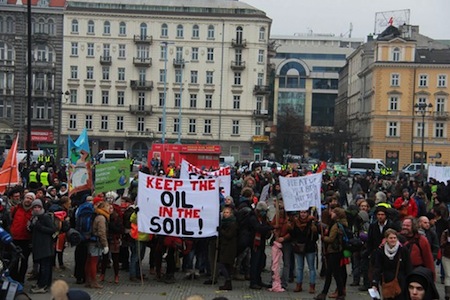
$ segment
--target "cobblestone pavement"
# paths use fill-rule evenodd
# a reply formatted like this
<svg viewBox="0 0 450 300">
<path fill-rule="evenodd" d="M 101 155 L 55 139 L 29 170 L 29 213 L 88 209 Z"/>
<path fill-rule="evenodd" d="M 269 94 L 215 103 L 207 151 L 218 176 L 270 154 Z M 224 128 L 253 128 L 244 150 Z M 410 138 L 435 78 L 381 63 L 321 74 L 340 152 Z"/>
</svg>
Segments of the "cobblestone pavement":
<svg viewBox="0 0 450 300">
<path fill-rule="evenodd" d="M 85 288 L 84 285 L 79 285 L 75 284 L 75 279 L 72 275 L 73 266 L 74 248 L 67 248 L 64 254 L 64 260 L 68 269 L 63 271 L 59 270 L 55 270 L 53 274 L 53 280 L 62 279 L 67 281 L 72 288 L 77 288 L 85 290 L 92 296 L 92 299 L 125 300 L 150 299 L 154 300 L 183 299 L 187 296 L 195 294 L 203 296 L 205 300 L 210 300 L 221 295 L 231 300 L 238 299 L 313 299 L 314 295 L 310 294 L 306 291 L 298 293 L 292 293 L 296 283 L 290 283 L 287 291 L 280 293 L 271 292 L 266 290 L 255 290 L 249 289 L 249 281 L 233 281 L 233 291 L 219 291 L 218 286 L 224 282 L 223 278 L 219 278 L 219 285 L 204 285 L 203 283 L 207 278 L 203 276 L 197 279 L 191 280 L 184 279 L 185 274 L 180 272 L 176 273 L 176 283 L 172 284 L 167 284 L 154 280 L 153 276 L 149 276 L 149 279 L 142 284 L 129 281 L 129 277 L 127 272 L 121 271 L 119 275 L 120 279 L 119 285 L 113 283 L 114 278 L 112 269 L 107 269 L 105 282 L 103 284 L 104 288 L 99 290 Z M 354 300 L 371 299 L 367 292 L 362 292 L 358 291 L 357 287 L 350 287 L 351 277 L 349 276 L 347 283 L 347 300 Z M 50 300 L 50 293 L 45 294 L 30 295 L 33 300 Z M 320 292 L 324 282 L 318 275 L 317 280 L 316 291 Z M 437 286 L 442 300 L 444 295 L 444 286 L 438 282 Z M 270 272 L 263 272 L 263 282 L 270 282 Z M 143 270 L 148 271 L 148 255 L 144 260 Z M 271 261 L 270 252 L 270 247 L 267 247 L 267 261 L 269 265 Z M 24 289 L 28 292 L 31 285 L 35 282 L 27 282 Z M 330 292 L 334 291 L 335 286 L 332 284 Z M 305 283 L 303 287 L 307 289 L 308 285 Z M 266 268 L 268 270 L 270 266 Z"/>
</svg>

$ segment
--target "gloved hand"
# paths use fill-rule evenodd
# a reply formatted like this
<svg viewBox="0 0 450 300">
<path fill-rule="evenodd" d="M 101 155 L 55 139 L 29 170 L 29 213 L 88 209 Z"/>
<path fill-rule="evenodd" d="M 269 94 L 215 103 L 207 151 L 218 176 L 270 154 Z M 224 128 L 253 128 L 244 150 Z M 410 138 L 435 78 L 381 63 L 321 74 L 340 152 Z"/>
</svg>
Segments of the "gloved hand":
<svg viewBox="0 0 450 300">
<path fill-rule="evenodd" d="M 103 254 L 108 254 L 109 250 L 109 247 L 104 247 L 103 250 Z"/>
</svg>

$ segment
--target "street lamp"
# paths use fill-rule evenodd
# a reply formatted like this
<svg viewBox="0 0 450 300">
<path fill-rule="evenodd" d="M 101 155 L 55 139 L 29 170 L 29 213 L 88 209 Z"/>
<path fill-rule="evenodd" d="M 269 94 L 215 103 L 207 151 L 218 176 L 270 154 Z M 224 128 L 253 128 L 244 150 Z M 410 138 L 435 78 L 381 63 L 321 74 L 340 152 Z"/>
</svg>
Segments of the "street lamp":
<svg viewBox="0 0 450 300">
<path fill-rule="evenodd" d="M 167 84 L 167 60 L 168 62 L 167 51 L 168 45 L 174 43 L 168 42 L 161 42 L 161 45 L 165 48 L 164 51 L 164 76 L 163 101 L 163 106 L 162 127 L 162 141 L 163 145 L 165 143 L 166 125 L 166 112 Z"/>
<path fill-rule="evenodd" d="M 424 141 L 425 137 L 424 133 L 425 129 L 425 115 L 429 112 L 431 112 L 432 107 L 433 107 L 431 103 L 421 102 L 420 103 L 416 103 L 414 106 L 415 110 L 416 113 L 421 115 L 422 119 L 421 130 L 421 145 L 420 166 L 420 173 L 422 182 L 424 180 L 423 175 L 424 177 Z"/>
<path fill-rule="evenodd" d="M 61 157 L 62 153 L 61 141 L 62 127 L 62 104 L 67 102 L 69 100 L 71 93 L 70 95 L 70 91 L 66 90 L 65 92 L 60 91 L 61 96 L 59 106 L 59 118 L 58 131 L 57 144 L 56 163 L 59 164 L 60 162 Z M 63 96 L 65 100 L 63 103 L 62 98 Z"/>
</svg>

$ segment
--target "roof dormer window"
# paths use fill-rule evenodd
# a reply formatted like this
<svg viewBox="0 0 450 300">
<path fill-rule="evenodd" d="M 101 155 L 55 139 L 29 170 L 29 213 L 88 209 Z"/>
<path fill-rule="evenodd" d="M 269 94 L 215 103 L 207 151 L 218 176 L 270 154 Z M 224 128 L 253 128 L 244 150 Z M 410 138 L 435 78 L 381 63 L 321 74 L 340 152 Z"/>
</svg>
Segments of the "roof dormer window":
<svg viewBox="0 0 450 300">
<path fill-rule="evenodd" d="M 395 47 L 392 52 L 392 60 L 395 61 L 400 61 L 400 48 L 396 47 Z"/>
</svg>

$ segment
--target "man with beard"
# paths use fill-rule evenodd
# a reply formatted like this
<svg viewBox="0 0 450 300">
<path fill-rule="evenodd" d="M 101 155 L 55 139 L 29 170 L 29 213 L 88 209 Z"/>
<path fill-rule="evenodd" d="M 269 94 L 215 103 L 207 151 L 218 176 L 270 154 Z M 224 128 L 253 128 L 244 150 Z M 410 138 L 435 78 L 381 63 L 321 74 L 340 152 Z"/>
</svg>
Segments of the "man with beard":
<svg viewBox="0 0 450 300">
<path fill-rule="evenodd" d="M 415 219 L 411 217 L 406 217 L 403 221 L 402 225 L 402 229 L 401 233 L 406 240 L 403 244 L 407 247 L 410 253 L 410 257 L 412 266 L 414 268 L 419 266 L 423 266 L 431 270 L 435 279 L 435 270 L 433 256 L 431 251 L 431 247 L 426 237 L 422 235 L 418 232 L 418 227 L 417 223 Z"/>
</svg>

